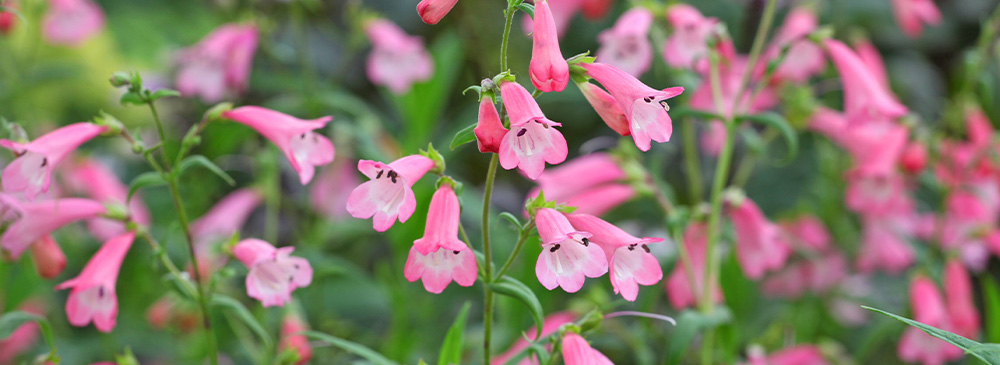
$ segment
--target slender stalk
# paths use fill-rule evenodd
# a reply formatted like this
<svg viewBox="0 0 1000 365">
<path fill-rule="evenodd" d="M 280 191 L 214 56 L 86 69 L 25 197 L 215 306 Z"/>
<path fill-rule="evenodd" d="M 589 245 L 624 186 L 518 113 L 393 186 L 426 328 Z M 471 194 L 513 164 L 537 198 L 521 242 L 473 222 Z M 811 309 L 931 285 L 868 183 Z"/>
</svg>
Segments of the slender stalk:
<svg viewBox="0 0 1000 365">
<path fill-rule="evenodd" d="M 691 195 L 691 204 L 696 205 L 700 203 L 703 195 L 702 180 L 699 158 L 697 147 L 695 125 L 686 117 L 682 124 L 683 142 L 685 165 L 689 184 L 689 191 Z"/>
<path fill-rule="evenodd" d="M 510 31 L 512 26 L 513 16 L 517 9 L 509 6 L 508 7 L 505 12 L 506 19 L 505 20 L 505 26 L 501 46 L 501 72 L 508 70 L 507 53 L 508 44 Z"/>
<path fill-rule="evenodd" d="M 749 82 L 754 69 L 755 69 L 774 18 L 777 0 L 767 0 L 761 22 L 757 30 L 748 59 L 748 63 L 736 90 L 743 90 Z M 739 103 L 741 98 L 735 98 L 732 105 L 732 109 L 735 110 Z"/>
<path fill-rule="evenodd" d="M 492 269 L 492 257 L 491 253 L 489 227 L 491 197 L 498 163 L 498 154 L 493 154 L 488 169 L 486 183 L 484 191 L 482 221 L 482 232 L 484 259 L 484 276 L 485 280 L 484 291 L 484 336 L 483 343 L 485 364 L 489 364 L 491 356 L 490 349 L 492 330 L 493 304 L 493 293 L 488 284 L 493 282 Z"/>
<path fill-rule="evenodd" d="M 164 131 L 163 125 L 159 117 L 153 101 L 150 100 L 146 102 L 150 109 L 154 119 L 160 138 L 160 143 L 162 147 L 161 151 L 163 159 L 163 163 L 166 170 L 169 171 L 171 168 L 170 162 L 166 150 L 166 135 Z"/>
<path fill-rule="evenodd" d="M 513 251 L 504 264 L 498 271 L 494 277 L 500 278 L 510 267 L 518 256 L 525 243 L 535 227 L 534 221 L 531 221 L 523 228 Z"/>
</svg>

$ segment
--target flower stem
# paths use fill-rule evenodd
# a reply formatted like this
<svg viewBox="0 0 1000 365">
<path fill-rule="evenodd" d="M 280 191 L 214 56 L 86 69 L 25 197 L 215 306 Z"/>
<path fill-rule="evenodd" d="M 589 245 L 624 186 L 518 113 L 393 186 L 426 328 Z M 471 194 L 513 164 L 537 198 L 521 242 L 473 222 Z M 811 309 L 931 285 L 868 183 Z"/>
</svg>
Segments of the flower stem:
<svg viewBox="0 0 1000 365">
<path fill-rule="evenodd" d="M 513 251 L 504 264 L 498 271 L 494 277 L 500 278 L 509 268 L 513 263 L 523 247 L 535 227 L 534 221 L 530 221 L 521 231 L 518 240 Z"/>
<path fill-rule="evenodd" d="M 760 25 L 757 30 L 751 49 L 746 66 L 739 84 L 737 90 L 741 93 L 749 82 L 758 61 L 771 26 L 773 22 L 777 0 L 767 0 Z M 742 98 L 736 97 L 733 102 L 732 107 L 734 112 Z"/>
<path fill-rule="evenodd" d="M 506 19 L 505 20 L 505 26 L 502 40 L 501 49 L 501 72 L 508 70 L 507 53 L 508 43 L 510 31 L 512 26 L 513 16 L 517 9 L 509 6 L 505 12 Z"/>
<path fill-rule="evenodd" d="M 490 244 L 489 222 L 490 218 L 490 205 L 492 192 L 498 163 L 498 154 L 493 153 L 491 159 L 490 164 L 488 169 L 484 193 L 482 221 L 482 231 L 484 262 L 484 333 L 483 345 L 485 364 L 489 364 L 491 355 L 490 350 L 493 310 L 493 293 L 488 284 L 493 283 L 492 268 L 492 258 Z"/>
<path fill-rule="evenodd" d="M 703 195 L 702 186 L 702 178 L 700 169 L 700 165 L 694 124 L 689 120 L 685 120 L 682 126 L 684 155 L 689 185 L 689 190 L 691 197 L 691 205 L 693 206 L 700 203 Z"/>
</svg>

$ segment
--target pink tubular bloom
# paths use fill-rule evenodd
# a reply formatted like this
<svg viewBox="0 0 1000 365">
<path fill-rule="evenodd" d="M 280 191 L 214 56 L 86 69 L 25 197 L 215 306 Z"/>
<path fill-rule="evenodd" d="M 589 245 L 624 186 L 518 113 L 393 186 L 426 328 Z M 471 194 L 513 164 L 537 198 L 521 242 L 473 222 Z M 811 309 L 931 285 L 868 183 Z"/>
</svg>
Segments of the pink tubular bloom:
<svg viewBox="0 0 1000 365">
<path fill-rule="evenodd" d="M 198 96 L 206 103 L 217 102 L 228 96 L 242 93 L 247 87 L 254 57 L 258 44 L 259 35 L 257 27 L 253 25 L 226 24 L 215 29 L 207 35 L 197 44 L 181 51 L 177 60 L 180 65 L 176 80 L 178 90 L 186 96 Z"/>
<path fill-rule="evenodd" d="M 613 364 L 607 357 L 597 350 L 592 348 L 586 340 L 578 334 L 570 332 L 564 336 L 561 344 L 564 361 L 566 365 L 611 365 Z"/>
<path fill-rule="evenodd" d="M 324 168 L 313 184 L 310 191 L 312 198 L 311 202 L 314 209 L 332 220 L 339 220 L 349 216 L 346 206 L 350 191 L 354 187 L 360 183 L 356 173 L 352 156 L 343 153 L 337 155 L 332 163 Z"/>
<path fill-rule="evenodd" d="M 577 207 L 576 213 L 596 215 L 601 215 L 630 200 L 636 196 L 636 191 L 632 186 L 623 184 L 608 184 L 583 192 L 566 201 L 566 205 Z"/>
<path fill-rule="evenodd" d="M 625 178 L 625 173 L 621 168 L 618 163 L 605 153 L 594 153 L 579 157 L 561 166 L 550 169 L 539 176 L 538 180 L 539 186 L 528 194 L 529 198 L 537 197 L 539 191 L 543 191 L 547 199 L 579 208 L 574 212 L 584 214 L 601 215 L 634 197 L 636 193 L 634 188 L 628 185 L 615 182 Z"/>
<path fill-rule="evenodd" d="M 944 276 L 944 290 L 947 301 L 947 314 L 951 320 L 955 333 L 965 337 L 974 339 L 978 337 L 981 330 L 980 317 L 974 302 L 972 284 L 967 270 L 960 261 L 951 260 L 945 265 Z"/>
<path fill-rule="evenodd" d="M 896 118 L 904 115 L 909 111 L 906 107 L 898 102 L 887 87 L 880 84 L 877 77 L 855 52 L 838 40 L 826 39 L 824 44 L 843 82 L 845 111 L 849 124 L 856 124 L 863 123 L 871 119 Z"/>
<path fill-rule="evenodd" d="M 679 310 L 696 304 L 701 296 L 704 286 L 704 277 L 707 251 L 707 226 L 703 223 L 692 223 L 686 230 L 683 243 L 690 259 L 691 268 L 687 267 L 683 261 L 679 260 L 666 283 L 666 290 L 671 303 L 674 308 Z M 712 297 L 715 303 L 723 302 L 723 294 L 719 285 L 714 285 Z M 689 278 L 687 274 L 689 270 L 693 273 L 694 279 Z M 693 281 L 694 289 L 690 286 Z"/>
<path fill-rule="evenodd" d="M 535 218 L 541 239 L 542 249 L 536 264 L 536 276 L 544 287 L 551 290 L 558 286 L 571 293 L 579 291 L 582 287 L 586 277 L 596 278 L 608 272 L 608 262 L 602 249 L 596 245 L 590 245 L 589 238 L 593 234 L 583 231 L 576 230 L 562 213 L 550 208 L 542 208 L 537 211 Z"/>
<path fill-rule="evenodd" d="M 483 153 L 498 153 L 502 139 L 508 131 L 503 125 L 493 101 L 491 97 L 483 97 L 480 103 L 477 126 L 473 129 L 476 137 L 479 151 Z"/>
<path fill-rule="evenodd" d="M 924 24 L 936 25 L 942 21 L 942 15 L 932 0 L 892 0 L 892 6 L 895 17 L 900 27 L 908 37 L 915 38 L 921 35 Z"/>
<path fill-rule="evenodd" d="M 111 169 L 94 159 L 88 158 L 82 158 L 74 162 L 65 173 L 67 178 L 65 180 L 70 189 L 80 192 L 93 199 L 106 204 L 116 204 L 124 206 L 128 195 L 128 187 L 122 183 Z M 99 241 L 107 241 L 126 232 L 126 228 L 124 222 L 103 218 L 95 218 L 87 222 L 90 231 Z M 138 193 L 133 196 L 127 207 L 131 220 L 147 226 L 151 221 L 150 214 Z"/>
<path fill-rule="evenodd" d="M 779 56 L 782 47 L 789 47 L 784 59 L 780 65 L 774 70 L 773 76 L 775 80 L 799 83 L 807 81 L 810 77 L 822 71 L 826 66 L 822 48 L 806 38 L 811 32 L 816 30 L 818 21 L 815 13 L 809 9 L 802 7 L 790 11 L 776 37 L 775 42 L 767 51 L 766 57 L 771 58 Z M 762 62 L 758 64 L 765 67 L 766 63 Z"/>
<path fill-rule="evenodd" d="M 818 251 L 828 248 L 831 240 L 830 235 L 822 221 L 817 217 L 813 215 L 803 215 L 793 219 L 780 222 L 780 227 L 789 234 L 790 242 L 797 248 Z"/>
<path fill-rule="evenodd" d="M 518 167 L 531 179 L 536 179 L 543 172 L 545 163 L 554 164 L 563 163 L 568 153 L 568 149 L 565 139 L 562 134 L 552 127 L 562 125 L 546 118 L 531 95 L 519 84 L 515 82 L 505 82 L 500 85 L 501 95 L 509 115 L 511 130 L 506 133 L 501 141 L 499 152 L 499 160 L 502 167 L 508 170 Z"/>
<path fill-rule="evenodd" d="M 507 351 L 499 355 L 495 356 L 491 359 L 491 365 L 502 365 L 506 364 L 523 350 L 531 344 L 527 341 L 535 341 L 535 337 L 537 332 L 537 327 L 533 326 L 526 331 L 523 336 L 519 336 Z M 555 333 L 564 324 L 573 322 L 577 316 L 570 312 L 559 312 L 548 315 L 544 320 L 542 325 L 541 336 L 546 337 Z M 538 358 L 532 355 L 529 355 L 516 364 L 527 365 L 538 364 Z"/>
<path fill-rule="evenodd" d="M 418 13 L 422 20 L 427 24 L 433 25 L 436 24 L 447 15 L 456 4 L 458 0 L 422 0 L 416 7 Z"/>
<path fill-rule="evenodd" d="M 737 258 L 744 273 L 748 278 L 755 279 L 761 278 L 765 271 L 778 269 L 784 264 L 790 253 L 788 243 L 777 225 L 767 220 L 755 203 L 748 198 L 744 198 L 742 202 L 730 206 L 728 210 L 735 231 L 737 244 Z"/>
<path fill-rule="evenodd" d="M 640 76 L 648 70 L 652 61 L 652 46 L 647 35 L 653 19 L 652 12 L 639 6 L 624 13 L 615 24 L 613 28 L 604 31 L 597 36 L 601 45 L 596 54 L 597 61 L 616 67 L 636 77 Z"/>
<path fill-rule="evenodd" d="M 569 68 L 560 51 L 555 21 L 547 0 L 540 0 L 535 2 L 533 33 L 533 50 L 529 68 L 529 72 L 532 83 L 538 90 L 545 92 L 558 92 L 563 91 L 569 80 Z"/>
<path fill-rule="evenodd" d="M 260 193 L 253 189 L 246 188 L 232 192 L 222 199 L 200 218 L 191 223 L 190 229 L 199 263 L 202 267 L 198 268 L 204 277 L 208 277 L 215 269 L 224 266 L 227 256 L 219 255 L 217 245 L 233 236 L 244 224 L 249 216 L 260 203 L 263 198 Z"/>
<path fill-rule="evenodd" d="M 286 314 L 282 320 L 280 350 L 291 350 L 298 354 L 298 358 L 297 365 L 301 365 L 308 364 L 313 355 L 312 348 L 306 336 L 300 333 L 309 329 L 308 325 L 296 314 Z"/>
<path fill-rule="evenodd" d="M 47 42 L 54 44 L 77 46 L 98 33 L 104 28 L 105 22 L 103 10 L 92 0 L 49 0 L 49 9 L 43 20 L 43 36 Z"/>
<path fill-rule="evenodd" d="M 551 125 L 557 125 L 559 124 L 547 119 L 535 100 L 527 90 L 517 82 L 503 82 L 500 86 L 501 97 L 506 108 L 510 122 L 511 128 L 518 127 L 532 121 L 536 121 Z"/>
<path fill-rule="evenodd" d="M 307 259 L 289 256 L 294 251 L 294 247 L 286 247 L 276 248 L 263 240 L 255 239 L 244 239 L 238 243 L 233 250 L 233 255 L 248 267 L 249 271 L 246 279 L 247 295 L 260 301 L 264 307 L 277 306 L 282 306 L 291 299 L 291 292 L 297 288 L 307 286 L 311 283 L 313 271 Z"/>
<path fill-rule="evenodd" d="M 5 139 L 0 140 L 0 145 L 14 152 L 18 157 L 8 164 L 4 169 L 2 175 L 2 184 L 4 192 L 9 193 L 21 192 L 29 200 L 34 200 L 39 193 L 47 192 L 49 188 L 53 169 L 67 156 L 84 143 L 106 131 L 107 127 L 89 123 L 76 123 L 59 128 L 28 143 L 21 143 Z"/>
<path fill-rule="evenodd" d="M 820 348 L 814 345 L 800 345 L 780 350 L 764 357 L 763 350 L 758 353 L 752 349 L 749 352 L 747 365 L 824 365 L 828 363 L 823 356 Z"/>
<path fill-rule="evenodd" d="M 467 247 L 465 243 L 457 238 L 459 229 L 461 208 L 457 197 L 450 184 L 442 184 L 435 193 L 432 198 L 427 216 L 426 225 L 423 237 L 414 241 L 414 247 L 421 255 L 427 255 L 440 249 L 458 251 Z"/>
<path fill-rule="evenodd" d="M 789 264 L 774 274 L 767 277 L 762 284 L 762 290 L 769 295 L 787 298 L 796 298 L 808 291 L 816 293 L 822 293 L 827 291 L 845 278 L 847 273 L 847 262 L 844 256 L 837 251 L 819 253 L 819 257 L 809 258 Z"/>
<path fill-rule="evenodd" d="M 477 277 L 477 265 L 475 255 L 472 250 L 463 245 L 459 249 L 453 249 L 441 248 L 425 255 L 419 252 L 416 244 L 410 248 L 408 259 L 404 268 L 404 275 L 408 281 L 413 282 L 422 279 L 424 287 L 428 292 L 439 294 L 453 281 L 462 286 L 467 287 L 472 285 Z"/>
<path fill-rule="evenodd" d="M 672 131 L 672 125 L 670 117 L 667 112 L 669 108 L 666 100 L 679 95 L 684 91 L 684 87 L 674 87 L 665 89 L 661 91 L 653 89 L 627 73 L 612 66 L 600 63 L 580 64 L 587 70 L 589 75 L 602 84 L 615 99 L 623 111 L 629 122 L 629 129 L 636 145 L 641 151 L 649 151 L 651 141 L 664 142 L 669 141 Z"/>
<path fill-rule="evenodd" d="M 616 100 L 607 92 L 600 87 L 591 83 L 587 82 L 577 84 L 581 92 L 605 123 L 610 128 L 620 135 L 627 136 L 631 134 L 628 121 Z"/>
<path fill-rule="evenodd" d="M 79 275 L 56 286 L 56 290 L 72 288 L 66 307 L 67 316 L 71 324 L 78 327 L 85 326 L 92 321 L 99 331 L 107 333 L 115 327 L 118 310 L 118 305 L 116 293 L 116 282 L 122 262 L 132 244 L 135 237 L 135 232 L 130 231 L 106 242 L 90 260 Z"/>
<path fill-rule="evenodd" d="M 416 206 L 416 200 L 412 190 L 413 184 L 434 167 L 435 163 L 429 158 L 419 155 L 409 155 L 396 160 L 387 165 L 383 163 L 369 160 L 359 160 L 357 169 L 370 179 L 353 190 L 347 201 L 347 209 L 353 217 L 361 219 L 373 218 L 373 228 L 379 232 L 383 232 L 390 228 L 398 218 L 401 223 L 405 222 L 414 213 Z"/>
<path fill-rule="evenodd" d="M 366 67 L 367 76 L 373 84 L 385 86 L 392 92 L 396 94 L 404 94 L 408 92 L 413 84 L 430 79 L 434 71 L 434 64 L 421 39 L 407 34 L 390 20 L 376 19 L 365 25 L 365 31 L 373 46 L 372 52 L 368 56 Z"/>
<path fill-rule="evenodd" d="M 46 235 L 31 245 L 30 249 L 35 266 L 37 271 L 42 278 L 49 279 L 55 278 L 62 272 L 66 265 L 66 256 L 56 241 L 50 235 Z"/>
<path fill-rule="evenodd" d="M 7 195 L 0 195 L 0 205 L 7 210 L 4 214 L 5 218 L 14 218 L 15 220 L 0 237 L 0 247 L 10 252 L 12 258 L 18 258 L 29 246 L 63 226 L 78 220 L 93 218 L 106 212 L 104 206 L 95 201 L 86 199 L 72 198 L 33 202 L 21 202 Z"/>
<path fill-rule="evenodd" d="M 670 66 L 677 68 L 693 68 L 696 61 L 704 57 L 708 51 L 707 41 L 719 21 L 714 18 L 705 18 L 695 7 L 685 4 L 678 4 L 670 7 L 667 11 L 667 19 L 671 24 L 673 32 L 666 42 L 663 49 L 663 57 Z"/>
<path fill-rule="evenodd" d="M 863 220 L 861 249 L 857 257 L 857 267 L 860 272 L 866 273 L 879 269 L 883 269 L 889 273 L 898 273 L 911 265 L 915 258 L 914 250 L 895 232 L 886 223 L 869 218 Z"/>
<path fill-rule="evenodd" d="M 898 355 L 901 360 L 908 362 L 922 362 L 926 364 L 941 364 L 961 357 L 963 353 L 961 349 L 942 340 L 935 338 L 915 327 L 907 327 L 898 345 Z M 911 282 L 910 295 L 910 302 L 913 308 L 914 320 L 935 327 L 950 330 L 950 325 L 942 298 L 934 282 L 924 276 L 918 276 Z"/>
<path fill-rule="evenodd" d="M 878 82 L 883 88 L 888 89 L 890 86 L 888 77 L 884 62 L 877 48 L 867 39 L 862 38 L 856 40 L 852 43 L 858 56 Z"/>
<path fill-rule="evenodd" d="M 329 116 L 311 120 L 302 120 L 289 115 L 265 108 L 254 106 L 243 106 L 223 113 L 222 116 L 251 127 L 273 143 L 283 152 L 293 168 L 299 175 L 301 184 L 306 185 L 311 181 L 314 175 L 316 166 L 326 165 L 333 161 L 335 154 L 335 148 L 328 138 L 314 131 L 323 128 L 333 118 Z"/>
<path fill-rule="evenodd" d="M 662 279 L 663 275 L 659 264 L 655 257 L 651 254 L 647 244 L 664 241 L 663 239 L 650 237 L 638 238 L 631 235 L 614 225 L 594 216 L 585 214 L 571 214 L 566 216 L 574 228 L 591 233 L 590 241 L 600 247 L 604 252 L 610 267 L 610 277 L 615 293 L 620 293 L 627 301 L 636 301 L 640 285 L 653 286 Z"/>
</svg>

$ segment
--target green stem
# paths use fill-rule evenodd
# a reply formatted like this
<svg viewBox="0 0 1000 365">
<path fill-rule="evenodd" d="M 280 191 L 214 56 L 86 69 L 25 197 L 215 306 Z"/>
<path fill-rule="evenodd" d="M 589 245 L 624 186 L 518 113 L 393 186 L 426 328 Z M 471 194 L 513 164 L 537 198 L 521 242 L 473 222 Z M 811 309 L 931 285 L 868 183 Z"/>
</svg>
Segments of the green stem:
<svg viewBox="0 0 1000 365">
<path fill-rule="evenodd" d="M 518 240 L 513 251 L 504 264 L 498 271 L 494 277 L 500 278 L 504 276 L 503 275 L 513 263 L 530 236 L 535 226 L 534 221 L 530 221 L 521 231 Z"/>
<path fill-rule="evenodd" d="M 164 166 L 167 171 L 170 171 L 171 167 L 168 155 L 166 149 L 166 136 L 163 125 L 159 117 L 153 101 L 147 101 L 147 105 L 148 105 L 150 109 L 152 114 L 160 137 L 161 151 Z"/>
<path fill-rule="evenodd" d="M 505 20 L 505 26 L 502 40 L 501 49 L 501 72 L 508 70 L 507 53 L 508 43 L 510 31 L 512 27 L 513 16 L 517 9 L 509 6 L 505 12 L 506 19 Z"/>
<path fill-rule="evenodd" d="M 748 63 L 736 90 L 743 90 L 750 80 L 754 69 L 761 53 L 772 23 L 773 23 L 777 0 L 767 0 L 761 22 L 758 28 L 748 59 Z M 740 98 L 735 98 L 732 105 L 732 109 L 735 110 L 740 102 Z"/>
<path fill-rule="evenodd" d="M 691 206 L 699 204 L 702 200 L 703 192 L 699 157 L 697 147 L 695 125 L 686 117 L 682 124 L 683 142 L 685 161 L 689 185 L 689 191 L 691 195 Z"/>
<path fill-rule="evenodd" d="M 493 310 L 493 293 L 488 284 L 493 283 L 492 268 L 492 258 L 490 244 L 489 224 L 490 216 L 490 205 L 492 192 L 495 179 L 498 162 L 498 154 L 492 154 L 490 163 L 487 174 L 486 183 L 484 191 L 482 221 L 482 232 L 484 260 L 484 334 L 483 344 L 485 364 L 489 364 L 491 356 L 490 350 Z"/>
</svg>

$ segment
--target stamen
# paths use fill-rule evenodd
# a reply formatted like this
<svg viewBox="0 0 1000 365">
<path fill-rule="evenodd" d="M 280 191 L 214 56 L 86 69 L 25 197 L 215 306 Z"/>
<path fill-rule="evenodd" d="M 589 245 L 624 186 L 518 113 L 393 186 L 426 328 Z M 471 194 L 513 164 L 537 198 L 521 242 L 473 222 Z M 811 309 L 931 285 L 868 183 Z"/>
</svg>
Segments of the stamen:
<svg viewBox="0 0 1000 365">
<path fill-rule="evenodd" d="M 390 170 L 387 174 L 387 177 L 391 179 L 392 183 L 397 183 L 396 177 L 397 178 L 398 176 L 398 172 L 397 174 L 394 170 Z"/>
<path fill-rule="evenodd" d="M 452 252 L 456 255 L 457 255 L 461 252 L 458 250 L 456 250 Z"/>
<path fill-rule="evenodd" d="M 651 251 L 647 245 L 643 244 L 642 246 L 643 250 L 647 253 L 650 253 Z"/>
<path fill-rule="evenodd" d="M 620 312 L 615 312 L 605 315 L 604 318 L 607 319 L 622 316 L 631 316 L 642 317 L 661 320 L 670 323 L 675 326 L 677 325 L 676 321 L 672 318 L 668 316 L 652 313 L 633 311 L 618 311 Z"/>
<path fill-rule="evenodd" d="M 585 247 L 589 247 L 589 244 L 590 242 L 588 238 L 584 237 L 581 242 Z"/>
<path fill-rule="evenodd" d="M 653 101 L 653 97 L 644 97 L 643 100 L 647 103 L 651 103 Z"/>
<path fill-rule="evenodd" d="M 670 108 L 666 100 L 662 100 L 658 103 L 664 108 L 665 111 L 669 111 L 670 109 Z"/>
<path fill-rule="evenodd" d="M 289 275 L 288 280 L 289 282 L 293 282 L 294 281 L 294 277 L 293 275 Z"/>
<path fill-rule="evenodd" d="M 302 133 L 300 136 L 300 139 L 305 139 L 307 134 L 306 133 Z"/>
<path fill-rule="evenodd" d="M 629 251 L 634 251 L 636 246 L 638 245 L 636 244 L 629 244 L 631 245 L 627 245 L 629 246 L 627 247 Z"/>
<path fill-rule="evenodd" d="M 46 166 L 48 162 L 47 157 L 42 159 L 41 167 L 45 167 Z"/>
<path fill-rule="evenodd" d="M 517 137 L 520 137 L 524 135 L 527 131 L 527 129 L 526 128 L 522 128 L 517 134 Z"/>
<path fill-rule="evenodd" d="M 99 286 L 98 290 L 98 294 L 99 298 L 103 298 L 105 294 L 105 291 L 104 286 Z"/>
<path fill-rule="evenodd" d="M 554 252 L 558 250 L 561 246 L 560 244 L 555 244 L 550 250 L 550 252 Z"/>
<path fill-rule="evenodd" d="M 379 179 L 382 175 L 384 172 L 384 170 L 379 170 L 379 172 L 377 174 L 376 179 Z"/>
</svg>

